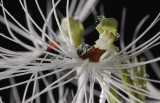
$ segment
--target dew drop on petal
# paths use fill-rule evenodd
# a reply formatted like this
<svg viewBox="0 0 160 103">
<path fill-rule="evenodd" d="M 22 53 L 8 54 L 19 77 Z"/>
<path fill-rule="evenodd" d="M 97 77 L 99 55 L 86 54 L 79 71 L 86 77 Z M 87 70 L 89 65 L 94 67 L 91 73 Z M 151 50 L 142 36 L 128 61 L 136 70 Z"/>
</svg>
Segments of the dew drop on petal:
<svg viewBox="0 0 160 103">
<path fill-rule="evenodd" d="M 80 56 L 84 56 L 82 55 L 89 53 L 87 52 L 91 50 L 91 46 L 87 44 L 82 44 L 78 47 L 77 52 L 77 54 Z"/>
<path fill-rule="evenodd" d="M 95 21 L 95 24 L 98 25 L 99 24 L 101 20 L 105 18 L 105 16 L 101 15 L 99 17 L 98 15 Z"/>
<path fill-rule="evenodd" d="M 117 33 L 115 41 L 118 41 L 120 39 L 120 35 L 121 34 Z"/>
</svg>

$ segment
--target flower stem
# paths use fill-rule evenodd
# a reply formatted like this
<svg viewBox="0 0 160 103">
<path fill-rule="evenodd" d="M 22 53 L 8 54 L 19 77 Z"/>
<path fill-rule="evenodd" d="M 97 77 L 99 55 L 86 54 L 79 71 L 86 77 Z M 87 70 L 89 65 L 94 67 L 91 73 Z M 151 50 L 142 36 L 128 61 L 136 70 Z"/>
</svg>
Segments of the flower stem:
<svg viewBox="0 0 160 103">
<path fill-rule="evenodd" d="M 139 69 L 137 68 L 139 67 L 133 67 L 131 70 L 131 75 L 145 78 L 146 76 L 146 72 L 145 65 L 141 65 Z M 138 86 L 137 87 L 145 90 L 146 88 L 146 82 L 147 81 L 136 78 L 132 78 L 134 86 Z M 137 94 L 139 99 L 143 101 L 144 103 L 146 99 L 147 98 L 143 95 L 139 94 Z M 140 62 L 143 62 L 144 60 L 144 59 L 142 56 L 140 59 Z M 132 60 L 133 64 L 135 62 L 135 58 L 133 58 Z M 136 91 L 143 92 L 139 90 L 138 90 Z"/>
<path fill-rule="evenodd" d="M 131 77 L 121 74 L 120 73 L 120 77 L 122 81 L 128 84 L 134 85 L 133 84 Z M 119 70 L 118 71 L 118 72 L 126 74 L 130 74 L 129 73 L 127 69 L 121 69 Z M 128 89 L 126 89 L 126 91 L 135 97 L 137 97 L 136 93 L 133 92 Z M 129 96 L 130 100 L 131 100 L 135 103 L 137 103 L 137 101 L 133 99 L 133 98 Z M 134 89 L 129 86 L 125 84 L 123 85 L 126 86 L 128 88 Z"/>
<path fill-rule="evenodd" d="M 119 100 L 120 100 L 120 97 L 113 89 L 109 88 L 109 90 L 112 94 L 113 96 Z M 108 97 L 111 103 L 118 103 L 113 97 L 108 94 Z M 113 87 L 113 88 L 117 89 L 114 87 Z"/>
</svg>

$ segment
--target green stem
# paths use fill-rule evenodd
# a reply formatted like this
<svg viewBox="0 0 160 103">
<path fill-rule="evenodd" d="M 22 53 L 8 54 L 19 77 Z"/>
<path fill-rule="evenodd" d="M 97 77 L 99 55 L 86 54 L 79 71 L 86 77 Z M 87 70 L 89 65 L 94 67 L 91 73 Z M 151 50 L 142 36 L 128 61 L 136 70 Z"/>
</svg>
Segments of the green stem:
<svg viewBox="0 0 160 103">
<path fill-rule="evenodd" d="M 133 67 L 131 71 L 131 75 L 145 78 L 146 76 L 146 70 L 145 65 L 141 65 L 138 70 L 138 67 Z M 146 81 L 141 79 L 136 78 L 132 78 L 134 86 L 135 86 L 142 89 L 146 90 Z M 146 101 L 146 97 L 144 95 L 138 94 L 137 94 L 139 99 L 144 102 Z M 140 59 L 140 62 L 144 61 L 144 59 L 142 56 Z M 132 62 L 135 63 L 135 58 L 134 59 L 133 57 Z M 142 91 L 138 90 L 137 91 L 144 93 Z"/>
<path fill-rule="evenodd" d="M 133 88 L 128 85 L 126 85 L 129 84 L 133 85 L 133 83 L 131 77 L 121 74 L 120 75 L 121 80 L 127 84 L 123 84 L 125 86 L 128 88 L 135 89 Z M 121 69 L 119 70 L 118 71 L 118 72 L 126 74 L 130 74 L 129 73 L 127 69 Z M 125 90 L 130 94 L 135 97 L 137 97 L 137 94 L 128 89 Z M 135 99 L 130 96 L 129 95 L 130 100 L 134 102 L 134 103 L 138 103 Z"/>
<path fill-rule="evenodd" d="M 110 91 L 112 95 L 119 100 L 121 100 L 120 97 L 113 89 L 109 88 L 109 93 Z M 111 103 L 118 103 L 113 97 L 108 94 L 107 94 L 109 99 Z M 114 89 L 118 89 L 116 88 L 112 86 Z"/>
</svg>

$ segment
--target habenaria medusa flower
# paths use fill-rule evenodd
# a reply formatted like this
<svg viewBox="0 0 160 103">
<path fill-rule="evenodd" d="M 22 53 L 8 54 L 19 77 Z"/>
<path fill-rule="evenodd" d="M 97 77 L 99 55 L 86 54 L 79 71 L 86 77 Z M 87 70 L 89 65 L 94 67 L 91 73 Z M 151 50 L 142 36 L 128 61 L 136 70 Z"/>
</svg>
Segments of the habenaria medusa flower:
<svg viewBox="0 0 160 103">
<path fill-rule="evenodd" d="M 79 1 L 75 0 L 70 1 L 68 0 L 64 1 L 58 0 L 56 2 L 53 0 L 47 0 L 47 4 L 44 9 L 43 5 L 41 5 L 40 1 L 35 0 L 33 1 L 19 0 L 18 3 L 21 8 L 21 13 L 17 15 L 24 17 L 23 23 L 10 12 L 5 1 L 1 0 L 0 4 L 1 8 L 0 22 L 6 26 L 7 32 L 0 31 L 0 35 L 5 41 L 14 43 L 8 46 L 14 46 L 13 50 L 2 45 L 0 48 L 0 97 L 1 95 L 0 102 L 23 103 L 33 102 L 38 103 L 42 102 L 46 103 L 102 103 L 108 102 L 109 103 L 142 103 L 149 102 L 148 99 L 160 102 L 160 97 L 159 90 L 150 83 L 155 83 L 160 84 L 159 80 L 147 78 L 150 76 L 146 73 L 147 64 L 155 63 L 152 67 L 154 70 L 159 69 L 156 62 L 160 61 L 160 57 L 154 58 L 152 56 L 151 49 L 159 46 L 160 32 L 152 34 L 152 36 L 147 40 L 138 45 L 138 42 L 144 38 L 147 33 L 160 21 L 160 13 L 155 18 L 141 34 L 139 34 L 140 29 L 144 23 L 145 23 L 149 16 L 145 16 L 137 26 L 132 39 L 132 42 L 125 46 L 124 39 L 124 29 L 126 10 L 124 7 L 122 14 L 122 19 L 120 27 L 121 31 L 119 34 L 118 25 L 118 21 L 114 18 L 106 17 L 102 15 L 97 16 L 96 6 L 98 5 L 98 0 L 83 0 Z M 84 35 L 95 29 L 97 30 L 98 38 L 93 45 L 84 42 Z M 95 19 L 95 25 L 87 27 L 84 25 L 90 15 L 94 15 Z M 30 11 L 32 6 L 36 6 L 33 8 L 38 11 L 34 14 L 39 15 L 37 20 L 41 19 L 40 23 L 31 15 L 35 12 Z M 114 42 L 117 42 L 119 37 L 120 47 Z M 64 9 L 64 3 L 66 3 L 65 7 L 65 11 L 60 9 Z M 6 97 L 5 91 L 7 93 Z"/>
</svg>

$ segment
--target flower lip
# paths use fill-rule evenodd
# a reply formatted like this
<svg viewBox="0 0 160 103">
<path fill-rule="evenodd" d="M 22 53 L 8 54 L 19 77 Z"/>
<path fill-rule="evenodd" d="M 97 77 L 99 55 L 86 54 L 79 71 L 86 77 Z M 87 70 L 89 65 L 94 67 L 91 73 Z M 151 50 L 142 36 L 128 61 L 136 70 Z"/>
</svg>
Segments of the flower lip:
<svg viewBox="0 0 160 103">
<path fill-rule="evenodd" d="M 81 55 L 80 55 L 77 53 L 80 58 L 84 60 L 87 59 L 89 59 L 90 62 L 99 62 L 99 60 L 102 55 L 106 50 L 102 50 L 93 46 L 92 46 L 89 51 L 88 50 L 85 54 Z"/>
</svg>

